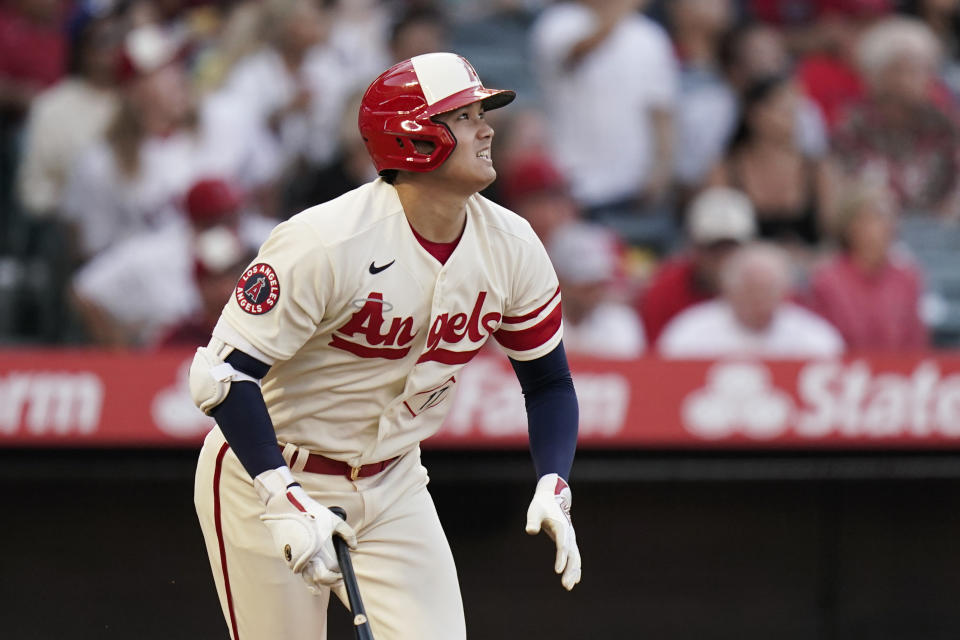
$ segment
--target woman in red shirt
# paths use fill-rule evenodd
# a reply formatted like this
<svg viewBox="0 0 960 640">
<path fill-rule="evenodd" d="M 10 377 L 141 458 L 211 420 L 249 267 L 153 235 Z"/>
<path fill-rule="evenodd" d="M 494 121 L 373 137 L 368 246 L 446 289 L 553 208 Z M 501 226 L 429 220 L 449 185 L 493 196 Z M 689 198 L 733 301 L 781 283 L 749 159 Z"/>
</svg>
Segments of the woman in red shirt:
<svg viewBox="0 0 960 640">
<path fill-rule="evenodd" d="M 837 213 L 836 230 L 842 251 L 814 271 L 811 281 L 811 307 L 838 328 L 850 350 L 895 351 L 919 350 L 929 346 L 928 332 L 919 314 L 920 298 L 922 291 L 922 275 L 917 265 L 906 255 L 894 248 L 896 210 L 895 199 L 886 188 L 858 182 L 849 187 L 841 198 Z"/>
</svg>

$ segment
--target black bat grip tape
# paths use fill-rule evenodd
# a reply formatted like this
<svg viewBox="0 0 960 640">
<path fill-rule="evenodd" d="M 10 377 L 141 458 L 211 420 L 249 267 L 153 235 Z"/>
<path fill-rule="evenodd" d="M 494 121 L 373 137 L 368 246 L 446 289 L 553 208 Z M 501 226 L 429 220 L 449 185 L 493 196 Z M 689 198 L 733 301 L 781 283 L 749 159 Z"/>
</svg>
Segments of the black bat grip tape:
<svg viewBox="0 0 960 640">
<path fill-rule="evenodd" d="M 369 624 L 359 590 L 358 584 L 349 553 L 349 548 L 345 540 L 336 533 L 333 533 L 333 542 L 352 613 L 356 640 L 374 640 Z M 334 506 L 329 508 L 331 512 L 345 521 L 347 512 L 340 507 Z"/>
</svg>

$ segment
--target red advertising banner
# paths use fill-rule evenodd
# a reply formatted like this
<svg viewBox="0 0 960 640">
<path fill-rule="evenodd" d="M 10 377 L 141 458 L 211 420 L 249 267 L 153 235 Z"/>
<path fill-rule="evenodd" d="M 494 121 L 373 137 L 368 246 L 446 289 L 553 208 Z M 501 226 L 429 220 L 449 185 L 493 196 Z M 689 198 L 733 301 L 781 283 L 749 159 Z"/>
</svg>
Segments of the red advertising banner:
<svg viewBox="0 0 960 640">
<path fill-rule="evenodd" d="M 580 404 L 580 446 L 598 448 L 861 448 L 960 449 L 960 354 L 929 354 L 914 356 L 868 356 L 819 361 L 665 361 L 649 357 L 633 361 L 570 360 Z M 187 388 L 187 374 L 192 352 L 130 353 L 89 350 L 0 350 L 0 446 L 197 446 L 214 423 L 193 406 Z M 523 447 L 526 442 L 526 416 L 518 384 L 506 359 L 492 350 L 478 355 L 458 376 L 458 390 L 443 429 L 424 446 L 455 448 Z"/>
</svg>

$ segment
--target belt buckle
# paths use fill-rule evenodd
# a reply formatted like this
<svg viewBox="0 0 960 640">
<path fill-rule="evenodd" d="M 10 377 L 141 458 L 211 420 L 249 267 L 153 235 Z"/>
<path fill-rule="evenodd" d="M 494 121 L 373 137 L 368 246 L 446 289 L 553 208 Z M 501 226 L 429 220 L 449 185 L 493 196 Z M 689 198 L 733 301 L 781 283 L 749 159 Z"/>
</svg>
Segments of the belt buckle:
<svg viewBox="0 0 960 640">
<path fill-rule="evenodd" d="M 356 481 L 359 476 L 362 467 L 351 467 L 349 477 L 351 481 Z"/>
</svg>

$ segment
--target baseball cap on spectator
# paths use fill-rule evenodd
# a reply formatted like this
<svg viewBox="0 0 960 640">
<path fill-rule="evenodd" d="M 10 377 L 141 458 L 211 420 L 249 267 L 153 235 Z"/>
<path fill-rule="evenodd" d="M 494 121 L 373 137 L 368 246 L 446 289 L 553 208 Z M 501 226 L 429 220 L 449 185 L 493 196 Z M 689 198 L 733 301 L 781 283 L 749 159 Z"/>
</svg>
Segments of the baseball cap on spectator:
<svg viewBox="0 0 960 640">
<path fill-rule="evenodd" d="M 612 282 L 618 274 L 619 258 L 619 247 L 616 237 L 608 230 L 597 225 L 582 223 L 571 223 L 561 227 L 551 236 L 547 249 L 559 279 L 570 284 L 599 284 Z"/>
<path fill-rule="evenodd" d="M 689 239 L 694 245 L 705 246 L 726 241 L 741 243 L 751 240 L 756 232 L 755 211 L 749 198 L 743 192 L 727 187 L 712 187 L 704 190 L 693 199 L 687 211 L 686 228 Z"/>
<path fill-rule="evenodd" d="M 507 207 L 512 207 L 526 198 L 535 195 L 550 193 L 567 194 L 568 184 L 556 166 L 549 157 L 543 154 L 536 153 L 524 155 L 515 159 L 503 177 L 503 182 L 500 187 L 503 200 Z"/>
<path fill-rule="evenodd" d="M 190 187 L 185 196 L 184 203 L 189 220 L 195 227 L 204 228 L 214 226 L 235 215 L 241 204 L 241 197 L 233 187 L 226 181 L 220 178 L 205 178 L 197 181 Z"/>
<path fill-rule="evenodd" d="M 183 39 L 172 36 L 156 25 L 147 24 L 130 30 L 125 37 L 118 57 L 117 76 L 121 83 L 127 83 L 134 79 L 151 73 L 179 60 L 185 52 Z"/>
</svg>

